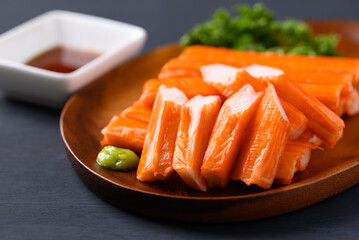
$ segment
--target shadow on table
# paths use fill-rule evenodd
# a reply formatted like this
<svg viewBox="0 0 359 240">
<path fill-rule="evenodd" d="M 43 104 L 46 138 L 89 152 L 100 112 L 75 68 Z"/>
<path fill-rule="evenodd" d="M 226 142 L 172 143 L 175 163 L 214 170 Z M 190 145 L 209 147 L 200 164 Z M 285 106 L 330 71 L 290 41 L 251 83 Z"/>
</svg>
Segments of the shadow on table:
<svg viewBox="0 0 359 240">
<path fill-rule="evenodd" d="M 206 235 L 213 237 L 217 236 L 218 238 L 237 237 L 251 238 L 252 235 L 258 238 L 271 236 L 272 237 L 279 236 L 284 237 L 288 235 L 298 234 L 299 237 L 302 234 L 310 233 L 312 237 L 317 235 L 322 237 L 326 237 L 335 239 L 340 236 L 346 233 L 350 235 L 359 233 L 352 232 L 355 228 L 355 224 L 359 224 L 359 192 L 359 184 L 346 191 L 332 198 L 306 208 L 293 212 L 270 218 L 246 222 L 230 223 L 213 223 L 209 224 L 197 223 L 188 223 L 165 220 L 154 219 L 150 217 L 146 217 L 136 216 L 147 221 L 151 221 L 153 225 L 160 228 L 164 227 L 174 232 L 179 231 L 184 232 L 191 235 L 195 234 Z"/>
</svg>

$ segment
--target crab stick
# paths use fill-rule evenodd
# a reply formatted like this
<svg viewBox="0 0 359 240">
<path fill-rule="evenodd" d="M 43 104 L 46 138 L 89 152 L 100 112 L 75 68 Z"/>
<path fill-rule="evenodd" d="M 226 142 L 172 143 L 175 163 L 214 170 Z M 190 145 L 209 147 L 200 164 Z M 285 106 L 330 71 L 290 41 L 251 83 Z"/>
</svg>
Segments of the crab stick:
<svg viewBox="0 0 359 240">
<path fill-rule="evenodd" d="M 252 117 L 256 111 L 262 98 L 263 92 L 258 92 L 256 93 L 250 85 L 245 85 L 243 88 L 226 100 L 222 106 L 213 130 L 203 161 L 201 172 L 205 179 L 209 187 L 213 187 L 217 186 L 224 187 L 227 185 L 240 146 L 242 145 L 246 138 L 245 131 Z"/>
<path fill-rule="evenodd" d="M 152 79 L 147 81 L 144 85 L 143 89 L 142 94 L 138 102 L 138 103 L 148 107 L 152 108 L 156 97 L 157 92 L 160 86 L 160 85 L 164 85 L 168 87 L 175 87 L 182 91 L 189 99 L 197 95 L 201 95 L 205 96 L 212 95 L 218 95 L 217 91 L 206 83 L 204 82 L 202 78 L 182 78 L 180 79 Z"/>
<path fill-rule="evenodd" d="M 299 85 L 310 93 L 336 114 L 340 116 L 342 111 L 341 106 L 342 102 L 342 97 L 346 95 L 348 90 L 350 92 L 354 89 L 350 82 L 338 81 L 334 84 L 323 85 L 325 80 L 326 79 L 321 80 L 320 84 L 309 83 L 305 83 L 304 76 L 302 80 L 303 81 L 299 81 Z M 298 83 L 298 75 L 300 76 L 300 73 L 295 76 L 291 77 L 286 73 L 279 69 L 255 64 L 245 68 L 248 73 L 262 82 L 268 81 L 285 76 L 294 82 Z"/>
<path fill-rule="evenodd" d="M 169 177 L 169 176 L 173 170 L 172 163 L 178 127 L 181 115 L 181 107 L 187 100 L 185 94 L 176 88 L 168 88 L 164 86 L 160 86 L 156 98 L 151 118 L 149 123 L 141 156 L 137 171 L 137 179 L 141 181 L 148 181 L 163 180 Z"/>
<path fill-rule="evenodd" d="M 159 78 L 161 79 L 172 78 L 176 78 L 181 77 L 179 78 L 188 77 L 199 77 L 201 76 L 200 67 L 206 65 L 210 64 L 213 62 L 205 61 L 200 61 L 196 62 L 190 61 L 182 61 L 177 58 L 173 58 L 164 65 L 161 70 L 159 74 Z"/>
<path fill-rule="evenodd" d="M 318 72 L 321 71 L 347 73 L 355 75 L 354 83 L 357 81 L 359 73 L 359 59 L 351 58 L 342 58 L 323 56 L 315 56 L 291 55 L 271 53 L 264 53 L 248 51 L 238 51 L 230 49 L 218 47 L 204 46 L 197 45 L 195 46 L 188 47 L 177 57 L 181 60 L 190 61 L 215 61 L 219 63 L 240 67 L 256 64 L 264 65 L 281 69 L 293 69 Z"/>
<path fill-rule="evenodd" d="M 342 85 L 342 90 L 341 95 L 345 95 L 349 93 L 353 88 L 353 83 L 355 78 L 354 74 L 347 73 L 343 72 L 337 72 L 333 71 L 329 72 L 325 71 L 309 71 L 301 69 L 286 69 L 284 73 L 292 78 L 292 80 L 300 84 L 310 84 L 326 86 L 327 85 Z M 177 78 L 200 77 L 201 75 L 200 68 L 203 66 L 215 63 L 215 61 L 186 61 L 175 58 L 165 64 L 160 73 L 159 78 Z M 283 70 L 266 66 L 255 64 L 248 66 L 243 65 L 245 64 L 238 64 L 230 66 L 234 67 L 245 67 L 245 70 L 251 74 L 260 72 L 264 70 L 266 71 L 272 71 L 272 74 L 284 74 Z"/>
<path fill-rule="evenodd" d="M 131 106 L 125 109 L 120 115 L 122 117 L 134 119 L 145 122 L 145 123 L 149 123 L 150 118 L 152 113 L 152 109 L 148 107 L 138 104 L 137 105 L 136 103 Z"/>
<path fill-rule="evenodd" d="M 277 172 L 275 178 L 275 182 L 284 185 L 290 184 L 291 183 L 295 173 L 298 171 L 303 171 L 308 165 L 312 149 L 317 147 L 313 144 L 308 142 L 296 141 L 287 141 L 283 154 L 281 158 Z"/>
<path fill-rule="evenodd" d="M 134 119 L 126 118 L 118 116 L 114 116 L 109 123 L 101 132 L 105 136 L 101 142 L 101 146 L 112 145 L 118 147 L 130 149 L 138 153 L 141 153 L 145 139 L 146 131 L 148 124 L 141 121 Z"/>
<path fill-rule="evenodd" d="M 201 73 L 200 73 L 199 69 L 174 69 L 170 70 L 164 70 L 159 73 L 158 78 L 161 79 L 168 79 L 185 78 L 197 78 L 201 77 Z"/>
<path fill-rule="evenodd" d="M 248 70 L 252 72 L 253 75 L 259 79 L 254 78 L 250 75 L 244 70 L 239 68 L 235 68 L 227 65 L 219 64 L 213 64 L 201 67 L 202 74 L 205 82 L 207 82 L 217 88 L 218 91 L 222 93 L 225 97 L 229 97 L 234 91 L 238 89 L 242 86 L 246 84 L 250 84 L 256 91 L 260 91 L 266 89 L 266 76 L 268 75 L 268 71 L 273 71 L 269 73 L 276 76 L 279 74 L 283 74 L 283 72 L 274 68 L 271 68 L 263 66 L 256 67 L 255 69 L 249 68 Z M 279 100 L 283 103 L 284 110 L 287 114 L 290 124 L 290 130 L 289 139 L 294 139 L 298 138 L 301 133 L 306 129 L 307 125 L 307 119 L 303 113 L 302 113 L 292 105 L 282 99 Z"/>
<path fill-rule="evenodd" d="M 285 112 L 288 118 L 290 125 L 289 135 L 288 139 L 292 140 L 296 139 L 306 130 L 307 126 L 308 119 L 306 118 L 304 114 L 291 104 L 284 100 L 285 99 L 280 99 L 280 101 Z"/>
<path fill-rule="evenodd" d="M 338 115 L 340 114 L 341 94 L 343 89 L 343 85 L 328 85 L 324 86 L 322 85 L 304 84 L 300 84 L 300 86 L 307 90 L 310 93 L 326 106 L 331 110 Z"/>
<path fill-rule="evenodd" d="M 250 84 L 256 91 L 260 91 L 266 89 L 266 77 L 268 74 L 268 71 L 272 71 L 269 75 L 277 76 L 279 74 L 283 74 L 283 72 L 274 68 L 265 67 L 265 66 L 252 67 L 247 69 L 257 78 L 254 78 L 250 75 L 245 70 L 221 64 L 212 64 L 201 67 L 202 74 L 205 82 L 207 82 L 217 88 L 217 90 L 227 97 L 228 97 L 237 89 L 246 84 Z M 292 105 L 282 99 L 279 100 L 284 103 L 283 104 L 284 109 L 287 114 L 291 126 L 290 129 L 290 139 L 295 139 L 304 131 L 307 126 L 307 118 L 297 109 Z"/>
<path fill-rule="evenodd" d="M 270 83 L 261 102 L 253 127 L 250 131 L 249 136 L 246 143 L 241 150 L 237 159 L 236 165 L 232 173 L 232 180 L 241 180 L 248 185 L 255 184 L 266 189 L 270 188 L 274 180 L 282 153 L 288 137 L 289 129 L 289 122 L 285 112 L 281 105 L 275 89 L 273 85 Z"/>
<path fill-rule="evenodd" d="M 318 72 L 299 70 L 293 69 L 284 71 L 280 69 L 261 65 L 254 64 L 249 66 L 245 67 L 245 70 L 254 77 L 261 80 L 270 80 L 267 78 L 276 77 L 285 74 L 289 76 L 293 81 L 305 86 L 308 85 L 312 85 L 320 87 L 330 86 L 334 85 L 339 86 L 340 84 L 340 94 L 345 95 L 349 93 L 353 89 L 352 80 L 355 77 L 351 74 L 338 73 Z"/>
<path fill-rule="evenodd" d="M 220 47 L 214 47 L 198 45 L 193 45 L 195 46 L 190 46 L 183 50 L 181 54 L 177 58 L 182 61 L 200 62 L 202 61 L 213 62 L 239 67 L 247 66 L 253 64 L 253 58 L 249 59 L 248 57 L 244 57 L 240 56 L 240 52 L 238 51 Z"/>
<path fill-rule="evenodd" d="M 296 107 L 299 110 L 308 118 L 308 127 L 320 138 L 327 144 L 332 147 L 333 147 L 342 136 L 344 125 L 344 121 L 323 104 L 315 97 L 297 83 L 292 81 L 279 69 L 258 65 L 254 65 L 250 68 L 246 68 L 250 74 L 261 81 L 270 81 L 275 87 L 279 96 Z"/>
<path fill-rule="evenodd" d="M 322 103 L 315 97 L 297 83 L 290 81 L 286 75 L 279 69 L 271 68 L 261 66 L 254 69 L 256 70 L 246 68 L 253 77 L 263 84 L 269 81 L 275 86 L 279 96 L 294 106 L 306 116 L 308 120 L 308 127 L 320 138 L 327 144 L 332 147 L 333 147 L 342 136 L 344 125 L 344 121 Z M 260 86 L 260 83 L 256 84 Z"/>
<path fill-rule="evenodd" d="M 310 129 L 306 129 L 299 137 L 297 140 L 299 141 L 312 143 L 316 145 L 316 146 L 320 146 L 322 143 L 322 141 L 314 134 L 313 133 Z"/>
<path fill-rule="evenodd" d="M 165 71 L 171 70 L 186 69 L 198 70 L 201 66 L 205 65 L 214 64 L 212 63 L 216 61 L 183 61 L 177 58 L 171 58 L 167 63 L 163 65 L 160 72 Z"/>
<path fill-rule="evenodd" d="M 344 99 L 344 111 L 347 115 L 352 116 L 359 113 L 359 92 L 357 89 L 353 89 Z"/>
<path fill-rule="evenodd" d="M 283 75 L 274 78 L 270 81 L 275 87 L 277 91 L 279 96 L 296 107 L 298 109 L 308 118 L 308 126 L 312 131 L 315 134 L 327 144 L 333 148 L 337 141 L 342 137 L 344 125 L 344 121 L 333 112 L 324 105 L 316 98 L 303 88 L 296 83 L 289 80 Z"/>
<path fill-rule="evenodd" d="M 209 96 L 205 97 L 198 95 L 190 100 L 182 107 L 181 116 L 175 147 L 173 162 L 172 164 L 173 168 L 189 187 L 202 191 L 206 191 L 207 189 L 206 183 L 201 174 L 201 170 L 200 170 L 205 152 L 208 145 L 209 139 L 219 111 L 221 106 L 221 98 L 218 96 Z"/>
<path fill-rule="evenodd" d="M 319 72 L 311 71 L 299 70 L 291 69 L 284 72 L 294 81 L 300 84 L 300 85 L 304 84 L 311 85 L 311 84 L 315 85 L 319 85 L 323 87 L 333 85 L 341 85 L 341 95 L 345 95 L 349 93 L 353 88 L 353 79 L 355 78 L 353 74 L 344 73 L 338 72 L 339 73 L 333 72 L 327 72 L 323 71 Z"/>
<path fill-rule="evenodd" d="M 236 92 L 245 85 L 250 84 L 257 91 L 265 89 L 265 85 L 264 85 L 252 77 L 247 71 L 242 68 L 237 68 L 226 65 L 220 64 L 214 64 L 210 65 L 206 65 L 201 67 L 201 72 L 203 77 L 203 81 L 214 87 L 223 97 L 228 98 Z"/>
</svg>

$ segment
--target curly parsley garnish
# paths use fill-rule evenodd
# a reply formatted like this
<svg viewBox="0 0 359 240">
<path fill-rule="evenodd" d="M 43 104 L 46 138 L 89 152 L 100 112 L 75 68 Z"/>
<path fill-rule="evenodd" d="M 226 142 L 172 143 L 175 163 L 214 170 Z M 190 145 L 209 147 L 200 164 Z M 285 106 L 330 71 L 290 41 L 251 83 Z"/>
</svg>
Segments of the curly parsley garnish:
<svg viewBox="0 0 359 240">
<path fill-rule="evenodd" d="M 293 19 L 281 21 L 275 20 L 273 15 L 263 4 L 257 3 L 252 7 L 245 5 L 236 6 L 234 10 L 236 15 L 232 17 L 230 12 L 222 8 L 218 9 L 214 14 L 211 20 L 195 26 L 179 40 L 183 48 L 184 47 L 198 44 L 202 45 L 219 46 L 241 50 L 266 51 L 280 53 L 284 53 L 308 55 L 318 55 L 339 56 L 336 50 L 339 40 L 339 36 L 333 33 L 322 35 L 314 35 L 311 29 L 305 22 Z"/>
</svg>

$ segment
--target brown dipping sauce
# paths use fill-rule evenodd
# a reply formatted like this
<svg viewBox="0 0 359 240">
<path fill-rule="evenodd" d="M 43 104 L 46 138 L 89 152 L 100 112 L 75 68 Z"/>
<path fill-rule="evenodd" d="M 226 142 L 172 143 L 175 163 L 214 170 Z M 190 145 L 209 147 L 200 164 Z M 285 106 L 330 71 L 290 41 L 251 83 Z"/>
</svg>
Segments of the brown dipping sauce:
<svg viewBox="0 0 359 240">
<path fill-rule="evenodd" d="M 69 73 L 74 71 L 89 62 L 95 58 L 100 54 L 74 49 L 58 46 L 44 52 L 28 61 L 26 64 L 35 67 L 51 71 L 62 73 Z"/>
</svg>

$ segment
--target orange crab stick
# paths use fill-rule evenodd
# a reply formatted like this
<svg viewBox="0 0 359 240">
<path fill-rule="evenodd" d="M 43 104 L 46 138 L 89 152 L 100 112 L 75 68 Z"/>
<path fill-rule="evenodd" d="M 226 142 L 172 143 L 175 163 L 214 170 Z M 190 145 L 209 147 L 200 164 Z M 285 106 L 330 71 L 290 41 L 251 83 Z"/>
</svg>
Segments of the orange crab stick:
<svg viewBox="0 0 359 240">
<path fill-rule="evenodd" d="M 232 66 L 241 67 L 256 64 L 264 65 L 274 67 L 285 70 L 286 69 L 293 69 L 318 72 L 319 71 L 336 72 L 347 73 L 355 75 L 356 77 L 354 81 L 357 81 L 359 70 L 359 60 L 354 58 L 342 58 L 323 56 L 316 56 L 290 55 L 270 53 L 264 53 L 248 51 L 238 51 L 219 47 L 203 46 L 197 45 L 188 47 L 184 50 L 178 58 L 185 61 L 212 61 L 216 60 L 217 63 L 227 64 Z"/>
<path fill-rule="evenodd" d="M 314 144 L 308 142 L 296 141 L 287 141 L 284 151 L 279 164 L 275 179 L 275 182 L 284 185 L 286 185 L 291 183 L 295 173 L 298 171 L 303 171 L 308 165 L 311 153 L 311 150 L 317 148 Z"/>
<path fill-rule="evenodd" d="M 331 110 L 338 115 L 341 115 L 342 110 L 341 107 L 341 96 L 346 94 L 346 91 L 350 91 L 354 89 L 350 82 L 346 84 L 339 81 L 335 84 L 331 84 L 323 85 L 325 80 L 325 79 L 321 80 L 320 84 L 305 83 L 304 76 L 298 84 L 305 89 L 320 101 Z M 269 81 L 276 78 L 286 76 L 291 76 L 279 69 L 255 64 L 245 68 L 248 73 L 259 80 L 263 82 Z M 294 82 L 298 83 L 298 75 L 300 79 L 300 73 L 290 78 Z"/>
<path fill-rule="evenodd" d="M 246 69 L 253 74 L 256 78 L 247 75 L 246 71 L 241 72 L 241 69 L 232 67 L 226 65 L 218 64 L 212 65 L 207 65 L 202 68 L 205 81 L 208 74 L 208 78 L 213 79 L 212 82 L 221 84 L 224 82 L 220 79 L 232 79 L 235 74 L 235 79 L 227 82 L 230 82 L 230 87 L 227 86 L 227 89 L 236 89 L 245 84 L 249 84 L 257 91 L 265 90 L 266 86 L 267 76 L 273 77 L 272 75 L 276 76 L 284 73 L 283 71 L 274 68 L 264 67 L 266 66 L 253 65 Z M 307 119 L 304 114 L 292 105 L 282 99 L 280 100 L 286 113 L 290 123 L 290 128 L 289 139 L 295 139 L 299 137 L 307 127 Z M 221 86 L 225 89 L 226 89 L 226 86 Z M 215 74 L 219 72 L 218 76 Z"/>
<path fill-rule="evenodd" d="M 285 73 L 289 76 L 296 82 L 301 84 L 328 85 L 343 85 L 342 93 L 340 94 L 344 95 L 348 94 L 353 88 L 353 83 L 355 79 L 355 75 L 349 73 L 338 71 L 340 72 L 332 71 L 310 71 L 299 69 L 285 69 Z M 165 64 L 160 73 L 159 78 L 168 78 L 201 77 L 200 67 L 211 64 L 216 63 L 215 61 L 187 61 L 174 58 Z M 245 66 L 245 69 L 251 74 L 252 68 L 256 73 L 258 70 L 258 68 L 264 68 L 271 69 L 275 71 L 281 71 L 281 75 L 284 71 L 277 69 L 268 67 L 256 64 L 248 66 L 246 66 L 242 63 L 236 63 L 235 65 L 231 64 L 232 67 L 241 67 Z"/>
<path fill-rule="evenodd" d="M 138 103 L 148 107 L 152 108 L 155 100 L 158 89 L 160 85 L 164 85 L 168 87 L 175 87 L 182 91 L 189 99 L 197 95 L 201 95 L 205 96 L 212 95 L 218 95 L 217 91 L 206 83 L 204 82 L 202 78 L 182 78 L 180 79 L 153 79 L 149 80 L 144 84 L 143 91 Z"/>
<path fill-rule="evenodd" d="M 205 97 L 198 95 L 190 100 L 182 107 L 180 124 L 179 126 L 172 165 L 174 169 L 188 186 L 197 190 L 206 191 L 207 189 L 206 183 L 201 174 L 202 161 L 206 150 L 212 129 L 216 121 L 221 105 L 221 98 L 218 96 L 209 96 Z"/>
<path fill-rule="evenodd" d="M 212 64 L 214 62 L 212 61 L 183 61 L 177 58 L 172 58 L 163 66 L 160 72 L 164 71 L 182 69 L 186 69 L 199 70 L 200 67 L 204 65 Z"/>
<path fill-rule="evenodd" d="M 200 68 L 201 66 L 210 64 L 213 62 L 205 61 L 182 61 L 177 58 L 173 58 L 164 65 L 161 70 L 159 74 L 159 78 L 161 79 L 172 78 L 195 77 L 200 77 L 201 75 Z"/>
<path fill-rule="evenodd" d="M 169 70 L 164 70 L 159 73 L 158 78 L 161 79 L 167 79 L 186 78 L 200 78 L 201 76 L 199 69 L 173 69 Z"/>
<path fill-rule="evenodd" d="M 236 92 L 245 85 L 250 84 L 257 91 L 265 89 L 265 86 L 255 79 L 246 71 L 242 68 L 237 68 L 226 65 L 220 64 L 214 64 L 210 65 L 206 65 L 201 67 L 201 71 L 204 81 L 215 88 L 223 97 L 228 98 Z"/>
<path fill-rule="evenodd" d="M 354 76 L 353 74 L 330 72 L 323 71 L 319 72 L 300 70 L 290 69 L 292 70 L 285 70 L 285 73 L 289 75 L 292 80 L 300 84 L 307 84 L 320 85 L 323 87 L 329 85 L 342 85 L 342 90 L 341 95 L 345 95 L 349 93 L 353 88 L 353 82 Z"/>
<path fill-rule="evenodd" d="M 150 118 L 152 113 L 152 109 L 148 107 L 141 105 L 137 104 L 133 104 L 133 105 L 127 108 L 120 114 L 121 116 L 122 117 L 134 119 L 145 122 L 145 123 L 149 123 Z"/>
<path fill-rule="evenodd" d="M 344 99 L 344 110 L 347 115 L 352 116 L 359 113 L 359 92 L 357 89 L 353 89 Z"/>
<path fill-rule="evenodd" d="M 218 47 L 214 47 L 199 45 L 193 45 L 195 46 L 190 46 L 184 49 L 178 57 L 178 59 L 182 61 L 201 62 L 205 61 L 214 63 L 213 62 L 239 67 L 247 66 L 253 64 L 253 58 L 248 56 L 242 57 L 239 51 L 226 48 Z"/>
<path fill-rule="evenodd" d="M 324 105 L 315 97 L 297 83 L 292 81 L 279 69 L 258 65 L 253 65 L 247 68 L 246 68 L 249 73 L 256 78 L 262 81 L 269 81 L 275 86 L 279 96 L 296 107 L 298 109 L 308 118 L 308 126 L 313 132 L 330 146 L 334 146 L 337 141 L 341 138 L 344 126 L 344 122 L 338 116 Z"/>
<path fill-rule="evenodd" d="M 169 177 L 169 176 L 173 170 L 172 165 L 173 156 L 178 127 L 181 114 L 181 107 L 187 100 L 185 94 L 176 88 L 168 88 L 164 86 L 160 86 L 156 98 L 152 115 L 149 123 L 144 145 L 137 171 L 137 179 L 141 181 L 148 181 L 163 180 Z"/>
<path fill-rule="evenodd" d="M 274 180 L 279 163 L 280 158 L 283 152 L 287 139 L 289 131 L 289 122 L 285 112 L 281 105 L 275 90 L 272 84 L 269 85 L 261 102 L 254 124 L 253 129 L 251 129 L 249 137 L 246 143 L 240 151 L 235 168 L 232 173 L 232 180 L 241 180 L 248 185 L 255 184 L 266 189 L 270 188 Z"/>
<path fill-rule="evenodd" d="M 306 116 L 308 120 L 308 127 L 321 139 L 329 146 L 333 147 L 342 136 L 344 125 L 344 121 L 322 103 L 315 97 L 297 83 L 292 81 L 279 69 L 256 65 L 256 67 L 251 69 L 246 68 L 249 73 L 256 78 L 262 81 L 270 81 L 275 87 L 279 96 L 294 106 Z"/>
<path fill-rule="evenodd" d="M 244 133 L 261 100 L 263 93 L 256 93 L 250 85 L 245 85 L 243 88 L 226 100 L 221 108 L 220 112 L 214 127 L 212 133 L 204 158 L 201 172 L 205 179 L 209 187 L 213 187 L 217 186 L 224 187 L 227 185 L 238 151 L 240 145 L 247 139 Z"/>
<path fill-rule="evenodd" d="M 303 88 L 296 83 L 289 80 L 283 75 L 279 76 L 270 80 L 275 87 L 277 91 L 279 96 L 293 105 L 303 113 L 308 119 L 308 127 L 321 139 L 329 146 L 334 147 L 337 141 L 342 137 L 344 125 L 344 121 L 333 112 L 324 105 L 316 98 Z"/>
<path fill-rule="evenodd" d="M 310 93 L 326 106 L 331 110 L 338 115 L 340 114 L 341 94 L 344 86 L 342 85 L 330 85 L 322 86 L 324 85 L 304 84 L 300 84 L 300 86 L 307 90 Z"/>
<path fill-rule="evenodd" d="M 330 86 L 334 85 L 338 87 L 340 84 L 340 94 L 345 95 L 349 93 L 353 89 L 352 80 L 355 77 L 351 74 L 338 73 L 318 72 L 299 70 L 293 69 L 284 71 L 280 69 L 261 65 L 256 64 L 245 67 L 245 70 L 252 75 L 252 76 L 261 80 L 268 80 L 268 78 L 275 77 L 285 74 L 289 76 L 293 81 L 298 83 L 301 85 L 313 85 L 317 87 L 325 88 L 325 86 Z"/>
<path fill-rule="evenodd" d="M 303 113 L 296 108 L 294 106 L 283 99 L 279 99 L 290 123 L 290 128 L 289 135 L 288 139 L 297 139 L 306 129 L 308 120 Z"/>
<path fill-rule="evenodd" d="M 340 115 L 341 110 L 340 106 L 341 102 L 341 95 L 344 95 L 346 90 L 353 89 L 351 82 L 346 84 L 339 81 L 335 84 L 331 84 L 323 85 L 325 80 L 321 80 L 321 84 L 305 83 L 304 76 L 301 83 L 298 83 L 308 91 L 330 109 L 338 115 Z M 288 72 L 284 73 L 282 70 L 275 68 L 255 64 L 249 66 L 245 68 L 247 72 L 257 79 L 264 83 L 264 82 L 269 81 L 272 79 L 280 77 Z M 299 73 L 291 78 L 292 82 L 297 82 L 298 77 Z M 347 86 L 349 88 L 344 91 Z M 348 86 L 348 85 L 352 87 L 350 88 Z M 351 79 L 348 80 L 351 81 Z"/>
<path fill-rule="evenodd" d="M 311 130 L 307 128 L 300 136 L 297 140 L 299 141 L 312 143 L 316 145 L 317 146 L 321 145 L 322 144 L 322 140 L 321 140 L 314 134 L 313 134 Z"/>
<path fill-rule="evenodd" d="M 105 136 L 101 142 L 101 146 L 112 145 L 118 147 L 130 149 L 138 153 L 141 153 L 145 138 L 147 126 L 147 124 L 141 121 L 134 119 L 126 118 L 118 116 L 114 116 L 109 123 L 101 132 Z"/>
</svg>

